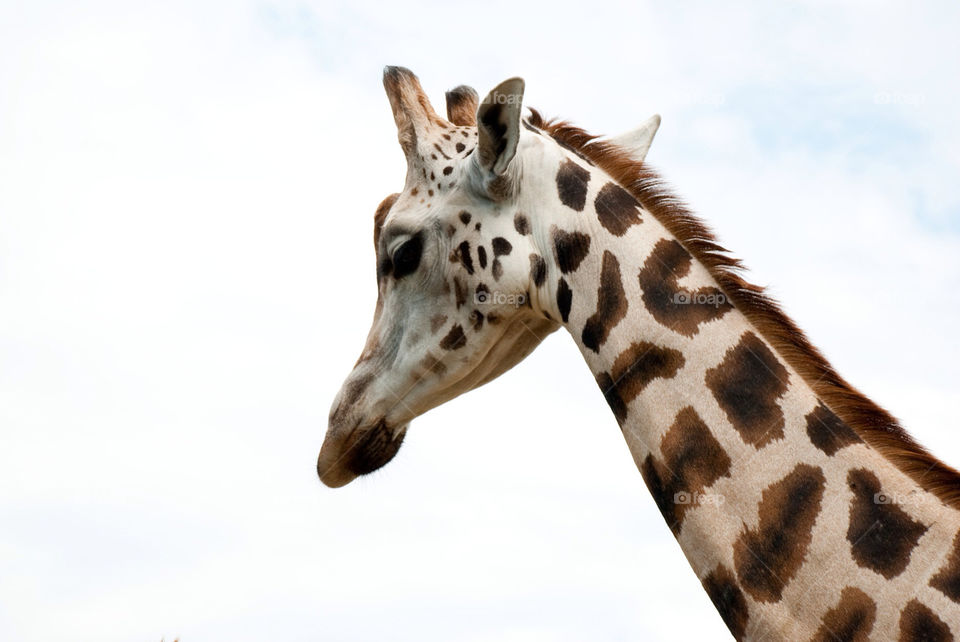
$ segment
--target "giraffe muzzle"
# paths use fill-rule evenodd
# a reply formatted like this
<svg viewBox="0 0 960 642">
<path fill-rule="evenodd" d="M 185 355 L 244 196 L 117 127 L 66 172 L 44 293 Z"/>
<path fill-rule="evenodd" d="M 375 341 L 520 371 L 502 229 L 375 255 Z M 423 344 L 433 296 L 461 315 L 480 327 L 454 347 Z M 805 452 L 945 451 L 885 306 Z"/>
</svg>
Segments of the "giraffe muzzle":
<svg viewBox="0 0 960 642">
<path fill-rule="evenodd" d="M 407 425 L 392 428 L 382 419 L 370 427 L 357 426 L 344 436 L 336 431 L 328 431 L 318 457 L 317 472 L 322 482 L 329 487 L 336 488 L 344 486 L 359 476 L 373 472 L 391 461 L 401 446 L 407 430 Z"/>
</svg>

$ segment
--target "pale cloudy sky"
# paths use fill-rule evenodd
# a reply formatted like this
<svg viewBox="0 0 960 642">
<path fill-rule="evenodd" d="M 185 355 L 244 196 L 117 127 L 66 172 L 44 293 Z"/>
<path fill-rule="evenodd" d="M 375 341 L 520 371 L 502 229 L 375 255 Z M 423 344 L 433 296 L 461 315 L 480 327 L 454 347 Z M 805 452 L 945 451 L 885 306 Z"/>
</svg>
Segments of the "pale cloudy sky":
<svg viewBox="0 0 960 642">
<path fill-rule="evenodd" d="M 384 63 L 413 68 L 438 105 L 445 89 L 466 82 L 483 92 L 510 75 L 526 77 L 528 103 L 599 133 L 619 133 L 659 111 L 664 122 L 648 158 L 776 295 L 845 376 L 901 418 L 914 435 L 953 465 L 960 465 L 956 416 L 960 271 L 960 7 L 955 3 L 852 2 L 611 4 L 555 2 L 536 7 L 514 3 L 326 2 L 0 3 L 0 639 L 21 641 L 405 640 L 554 642 L 584 640 L 724 639 L 725 631 L 642 484 L 613 419 L 569 336 L 558 332 L 514 372 L 417 420 L 394 463 L 336 492 L 319 485 L 314 469 L 330 402 L 361 348 L 376 299 L 370 219 L 377 202 L 402 184 L 404 164 L 379 76 Z"/>
</svg>

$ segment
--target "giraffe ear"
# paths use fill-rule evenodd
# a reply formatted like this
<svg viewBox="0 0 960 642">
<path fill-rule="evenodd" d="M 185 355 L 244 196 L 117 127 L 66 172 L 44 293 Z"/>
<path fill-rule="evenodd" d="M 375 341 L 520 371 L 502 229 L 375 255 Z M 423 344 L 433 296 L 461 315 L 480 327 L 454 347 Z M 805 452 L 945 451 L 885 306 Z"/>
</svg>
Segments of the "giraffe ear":
<svg viewBox="0 0 960 642">
<path fill-rule="evenodd" d="M 447 119 L 456 126 L 477 126 L 476 116 L 479 100 L 477 92 L 471 87 L 465 85 L 461 85 L 445 93 L 446 97 Z"/>
<path fill-rule="evenodd" d="M 611 138 L 609 142 L 627 151 L 633 161 L 643 161 L 648 151 L 654 137 L 661 123 L 661 118 L 659 114 L 655 114 L 646 121 L 638 128 L 624 133 L 618 136 Z"/>
<path fill-rule="evenodd" d="M 524 83 L 523 79 L 515 77 L 502 82 L 484 98 L 477 111 L 478 142 L 477 157 L 480 167 L 496 176 L 502 176 L 506 171 L 516 152 L 518 141 Z"/>
</svg>

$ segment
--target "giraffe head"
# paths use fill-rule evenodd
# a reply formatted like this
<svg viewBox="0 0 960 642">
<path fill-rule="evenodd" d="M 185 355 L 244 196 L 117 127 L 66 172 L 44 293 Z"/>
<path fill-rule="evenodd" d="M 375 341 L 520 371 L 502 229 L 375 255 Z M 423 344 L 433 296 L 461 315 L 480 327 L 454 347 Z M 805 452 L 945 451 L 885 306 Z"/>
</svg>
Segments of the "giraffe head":
<svg viewBox="0 0 960 642">
<path fill-rule="evenodd" d="M 386 464 L 397 453 L 411 419 L 498 376 L 527 356 L 560 323 L 543 286 L 549 264 L 542 249 L 550 246 L 531 215 L 543 199 L 538 198 L 537 164 L 562 152 L 555 142 L 522 130 L 521 107 L 524 84 L 518 77 L 503 81 L 480 102 L 475 91 L 464 86 L 447 93 L 447 120 L 435 114 L 415 75 L 403 68 L 387 67 L 384 81 L 408 167 L 403 191 L 386 197 L 374 215 L 374 240 L 377 262 L 378 301 L 365 347 L 333 403 L 327 432 L 318 460 L 318 474 L 324 483 L 335 488 Z M 645 149 L 650 136 L 635 135 L 622 141 L 624 145 Z M 548 187 L 556 201 L 556 185 Z"/>
</svg>

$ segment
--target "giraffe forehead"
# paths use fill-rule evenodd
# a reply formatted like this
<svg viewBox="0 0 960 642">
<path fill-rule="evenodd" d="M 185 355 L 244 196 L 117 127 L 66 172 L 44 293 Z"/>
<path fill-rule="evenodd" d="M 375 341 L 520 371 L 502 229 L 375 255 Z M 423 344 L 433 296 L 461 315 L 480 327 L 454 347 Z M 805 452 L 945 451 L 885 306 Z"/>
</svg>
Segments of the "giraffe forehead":
<svg viewBox="0 0 960 642">
<path fill-rule="evenodd" d="M 419 171 L 421 180 L 424 176 L 423 171 L 428 172 L 432 171 L 437 175 L 442 175 L 446 167 L 455 167 L 471 156 L 477 144 L 478 136 L 477 128 L 464 126 L 437 130 L 430 135 L 418 141 L 416 151 L 407 157 L 410 169 Z"/>
</svg>

